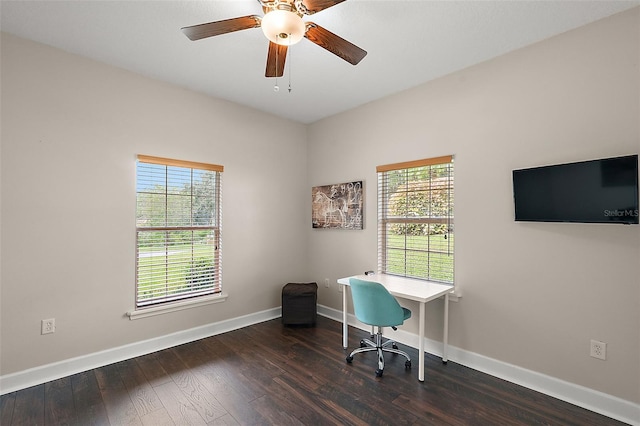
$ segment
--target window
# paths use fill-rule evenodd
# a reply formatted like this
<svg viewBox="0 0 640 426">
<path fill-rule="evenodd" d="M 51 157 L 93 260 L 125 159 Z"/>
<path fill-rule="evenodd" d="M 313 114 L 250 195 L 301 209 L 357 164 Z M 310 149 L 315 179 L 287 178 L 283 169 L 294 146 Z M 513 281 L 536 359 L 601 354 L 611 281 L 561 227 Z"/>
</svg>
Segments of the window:
<svg viewBox="0 0 640 426">
<path fill-rule="evenodd" d="M 383 273 L 453 284 L 454 276 L 454 234 L 453 199 L 454 191 L 453 156 L 447 156 L 403 163 L 378 166 L 378 270 Z"/>
<path fill-rule="evenodd" d="M 223 166 L 139 155 L 136 169 L 137 183 L 136 250 L 136 308 L 146 308 L 221 293 L 221 178 Z"/>
</svg>

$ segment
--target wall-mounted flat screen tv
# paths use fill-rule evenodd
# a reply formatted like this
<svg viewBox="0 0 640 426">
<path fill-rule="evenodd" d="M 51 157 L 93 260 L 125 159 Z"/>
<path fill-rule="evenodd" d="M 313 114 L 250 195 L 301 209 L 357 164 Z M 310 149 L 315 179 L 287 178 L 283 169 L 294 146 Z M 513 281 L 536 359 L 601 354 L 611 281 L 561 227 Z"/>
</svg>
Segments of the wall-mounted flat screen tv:
<svg viewBox="0 0 640 426">
<path fill-rule="evenodd" d="M 513 186 L 516 221 L 553 222 L 607 223 L 639 224 L 638 159 L 638 155 L 618 157 L 524 169 L 513 170 Z"/>
</svg>

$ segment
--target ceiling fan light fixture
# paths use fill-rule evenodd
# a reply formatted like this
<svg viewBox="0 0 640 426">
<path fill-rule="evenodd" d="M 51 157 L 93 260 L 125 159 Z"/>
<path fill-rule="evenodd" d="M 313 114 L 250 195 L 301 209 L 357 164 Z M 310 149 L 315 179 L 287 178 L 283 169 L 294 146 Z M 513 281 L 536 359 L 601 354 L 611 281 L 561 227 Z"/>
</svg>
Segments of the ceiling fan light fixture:
<svg viewBox="0 0 640 426">
<path fill-rule="evenodd" d="M 301 17 L 294 12 L 286 10 L 272 10 L 263 17 L 261 23 L 261 27 L 264 34 L 271 42 L 281 45 L 289 46 L 298 43 L 304 37 L 305 31 L 305 24 Z"/>
</svg>

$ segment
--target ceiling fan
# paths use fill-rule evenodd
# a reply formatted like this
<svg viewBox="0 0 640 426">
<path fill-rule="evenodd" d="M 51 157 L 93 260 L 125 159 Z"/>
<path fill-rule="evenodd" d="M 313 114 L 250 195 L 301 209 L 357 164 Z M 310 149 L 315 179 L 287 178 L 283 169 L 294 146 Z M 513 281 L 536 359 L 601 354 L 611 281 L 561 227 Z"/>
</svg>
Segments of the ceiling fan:
<svg viewBox="0 0 640 426">
<path fill-rule="evenodd" d="M 303 37 L 350 63 L 356 65 L 366 56 L 367 52 L 353 44 L 320 26 L 312 22 L 306 22 L 301 18 L 305 15 L 311 15 L 347 0 L 257 0 L 262 6 L 265 16 L 251 15 L 196 25 L 182 28 L 183 33 L 192 41 L 246 29 L 261 27 L 269 42 L 265 77 L 281 77 L 284 72 L 284 66 L 288 47 L 300 41 Z"/>
</svg>

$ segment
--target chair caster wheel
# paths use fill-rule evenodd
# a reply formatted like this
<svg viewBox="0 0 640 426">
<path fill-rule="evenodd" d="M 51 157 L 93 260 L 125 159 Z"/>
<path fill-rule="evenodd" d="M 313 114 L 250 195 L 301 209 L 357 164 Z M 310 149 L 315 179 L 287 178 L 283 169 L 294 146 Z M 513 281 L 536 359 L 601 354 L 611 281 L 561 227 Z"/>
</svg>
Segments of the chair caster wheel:
<svg viewBox="0 0 640 426">
<path fill-rule="evenodd" d="M 398 348 L 397 344 L 395 343 L 393 343 L 392 346 L 392 348 L 397 350 Z"/>
<path fill-rule="evenodd" d="M 351 356 L 347 356 L 346 358 L 346 362 L 350 364 L 352 363 L 353 359 L 353 357 Z"/>
<path fill-rule="evenodd" d="M 361 340 L 360 343 L 360 348 L 363 348 L 367 346 L 365 342 L 363 341 L 365 340 Z"/>
<path fill-rule="evenodd" d="M 411 367 L 411 361 L 409 360 L 405 362 L 405 369 L 410 369 Z"/>
<path fill-rule="evenodd" d="M 382 377 L 383 373 L 383 370 L 377 369 L 376 368 L 375 375 L 376 373 L 376 377 Z"/>
</svg>

